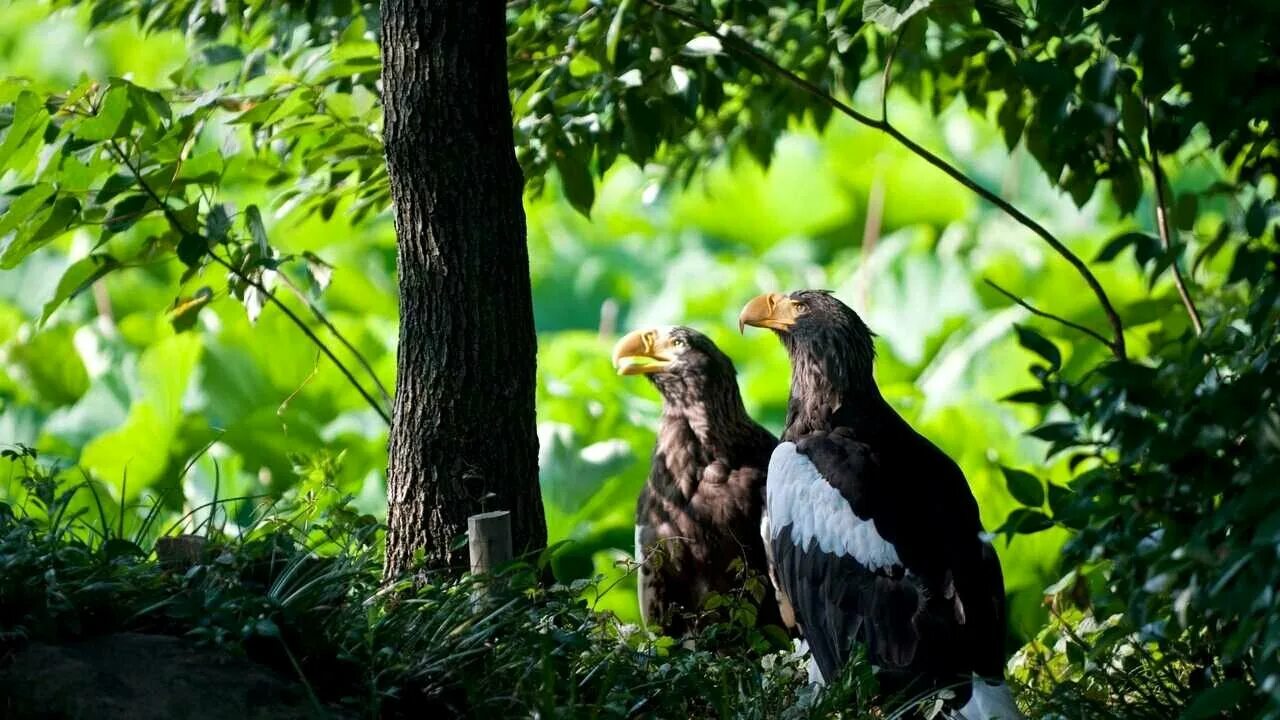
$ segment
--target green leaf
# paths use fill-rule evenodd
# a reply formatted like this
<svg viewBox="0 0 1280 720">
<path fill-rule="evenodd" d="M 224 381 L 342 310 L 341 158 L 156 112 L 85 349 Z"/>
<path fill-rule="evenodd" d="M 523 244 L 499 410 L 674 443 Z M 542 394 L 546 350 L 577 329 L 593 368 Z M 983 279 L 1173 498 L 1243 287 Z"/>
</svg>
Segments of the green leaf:
<svg viewBox="0 0 1280 720">
<path fill-rule="evenodd" d="M 249 124 L 254 125 L 261 124 L 267 120 L 285 101 L 285 97 L 274 97 L 266 100 L 253 106 L 231 120 L 231 124 Z"/>
<path fill-rule="evenodd" d="M 1039 439 L 1054 443 L 1063 443 L 1075 441 L 1077 432 L 1077 425 L 1073 422 L 1051 422 L 1040 425 L 1027 433 Z"/>
<path fill-rule="evenodd" d="M 107 219 L 104 224 L 105 229 L 112 233 L 119 233 L 125 231 L 153 209 L 149 196 L 139 194 L 127 197 L 119 201 L 113 206 Z"/>
<path fill-rule="evenodd" d="M 1045 359 L 1050 365 L 1050 370 L 1058 370 L 1061 366 L 1061 355 L 1056 345 L 1039 333 L 1025 326 L 1015 324 L 1015 330 L 1019 344 L 1028 350 Z"/>
<path fill-rule="evenodd" d="M 1246 212 L 1245 217 L 1245 228 L 1250 237 L 1256 239 L 1261 237 L 1265 231 L 1268 219 L 1268 214 L 1265 202 L 1262 198 L 1255 198 Z"/>
<path fill-rule="evenodd" d="M 216 184 L 221 178 L 224 166 L 222 154 L 216 150 L 195 155 L 182 164 L 176 179 L 204 185 Z"/>
<path fill-rule="evenodd" d="M 79 462 L 106 482 L 117 485 L 127 472 L 129 498 L 134 498 L 161 478 L 169 462 L 183 413 L 182 401 L 199 361 L 202 351 L 201 338 L 196 333 L 184 333 L 170 336 L 148 347 L 139 358 L 137 375 L 141 384 L 131 399 L 128 415 L 122 424 L 110 432 L 99 436 L 85 446 Z"/>
<path fill-rule="evenodd" d="M 1053 527 L 1053 521 L 1042 512 L 1025 508 L 1018 508 L 1011 512 L 1004 525 L 996 531 L 1008 535 L 1025 534 L 1034 534 Z"/>
<path fill-rule="evenodd" d="M 129 85 L 113 85 L 106 92 L 95 115 L 83 120 L 74 128 L 73 133 L 77 138 L 96 142 L 116 139 L 127 135 L 131 126 Z"/>
<path fill-rule="evenodd" d="M 1051 403 L 1053 399 L 1052 395 L 1046 390 L 1042 389 L 1029 389 L 1016 392 L 1001 398 L 1002 403 L 1003 402 L 1038 405 L 1047 405 Z"/>
<path fill-rule="evenodd" d="M 181 262 L 190 268 L 197 267 L 210 247 L 209 239 L 197 233 L 184 233 L 177 246 L 176 253 Z"/>
<path fill-rule="evenodd" d="M 1000 35 L 1007 43 L 1017 46 L 1022 46 L 1022 33 L 1025 26 L 1025 17 L 1021 9 L 1014 0 L 975 0 L 975 7 L 982 22 L 985 26 Z"/>
<path fill-rule="evenodd" d="M 1123 215 L 1132 214 L 1140 202 L 1143 189 L 1142 179 L 1136 163 L 1122 163 L 1115 171 L 1111 178 L 1111 193 Z"/>
<path fill-rule="evenodd" d="M 42 100 L 35 93 L 24 90 L 18 95 L 13 108 L 13 119 L 0 146 L 0 171 L 8 169 L 9 163 L 28 142 L 42 135 L 49 120 L 49 115 Z"/>
<path fill-rule="evenodd" d="M 1007 467 L 1001 465 L 1001 470 L 1004 475 L 1007 488 L 1014 499 L 1027 507 L 1040 508 L 1045 502 L 1045 492 L 1041 480 L 1027 472 Z"/>
<path fill-rule="evenodd" d="M 39 323 L 43 325 L 58 307 L 85 290 L 102 277 L 121 267 L 121 263 L 112 256 L 105 254 L 92 254 L 71 265 L 64 273 L 57 287 L 54 297 L 44 305 Z"/>
<path fill-rule="evenodd" d="M 117 173 L 108 178 L 104 183 L 95 197 L 94 202 L 100 205 L 105 204 L 123 192 L 133 187 L 137 180 L 131 174 Z"/>
<path fill-rule="evenodd" d="M 31 186 L 22 191 L 0 215 L 0 241 L 8 234 L 27 222 L 56 193 L 56 188 L 50 183 L 45 182 Z M 12 267 L 10 264 L 4 267 Z"/>
<path fill-rule="evenodd" d="M 33 335 L 28 340 L 10 345 L 8 352 L 10 362 L 22 368 L 30 387 L 42 402 L 57 406 L 69 405 L 77 401 L 89 388 L 88 374 L 73 341 L 75 328 L 68 325 L 50 327 Z"/>
<path fill-rule="evenodd" d="M 1047 485 L 1047 498 L 1051 512 L 1057 518 L 1067 512 L 1069 503 L 1075 494 L 1069 489 L 1065 487 L 1051 483 Z"/>
<path fill-rule="evenodd" d="M 616 10 L 606 33 L 605 55 L 608 62 L 612 67 L 616 62 L 616 53 L 626 12 L 629 8 L 631 0 L 622 0 L 619 4 Z"/>
<path fill-rule="evenodd" d="M 255 242 L 260 253 L 259 257 L 263 259 L 271 257 L 270 245 L 262 216 L 259 209 L 256 205 L 249 205 L 245 211 L 245 222 L 246 228 Z"/>
<path fill-rule="evenodd" d="M 561 178 L 566 198 L 574 208 L 584 216 L 589 218 L 594 199 L 595 187 L 584 153 L 579 149 L 556 156 L 556 166 Z"/>
<path fill-rule="evenodd" d="M 863 4 L 863 21 L 868 22 L 873 22 L 891 31 L 895 31 L 914 15 L 925 9 L 931 4 L 931 0 L 866 0 Z"/>
<path fill-rule="evenodd" d="M 1158 239 L 1145 233 L 1139 232 L 1125 232 L 1109 240 L 1094 259 L 1095 263 L 1104 263 L 1112 261 L 1130 246 L 1140 247 L 1147 251 L 1159 244 Z"/>
<path fill-rule="evenodd" d="M 1191 230 L 1194 226 L 1198 213 L 1199 204 L 1197 195 L 1191 192 L 1187 192 L 1178 196 L 1173 209 L 1174 222 L 1177 228 L 1183 230 Z"/>
</svg>

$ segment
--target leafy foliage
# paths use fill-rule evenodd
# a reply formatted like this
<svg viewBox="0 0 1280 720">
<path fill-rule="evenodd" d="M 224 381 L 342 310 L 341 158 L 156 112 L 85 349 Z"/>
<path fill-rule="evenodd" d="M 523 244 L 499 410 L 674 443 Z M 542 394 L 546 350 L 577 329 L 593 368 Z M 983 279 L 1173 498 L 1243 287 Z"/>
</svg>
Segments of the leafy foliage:
<svg viewBox="0 0 1280 720">
<path fill-rule="evenodd" d="M 1134 2 L 859 0 L 828 2 L 552 0 L 508 3 L 508 52 L 517 152 L 528 180 L 531 258 L 540 341 L 539 414 L 544 494 L 552 538 L 573 540 L 549 559 L 561 579 L 609 578 L 577 588 L 599 609 L 635 613 L 617 551 L 631 545 L 630 506 L 642 480 L 657 406 L 653 395 L 613 377 L 604 359 L 612 329 L 678 321 L 702 325 L 736 361 L 751 412 L 776 429 L 785 405 L 785 365 L 774 344 L 729 333 L 731 300 L 767 289 L 832 286 L 880 332 L 878 378 L 889 399 L 963 465 L 991 528 L 1000 528 L 1016 639 L 1032 641 L 1016 660 L 1042 711 L 1073 717 L 1275 714 L 1272 537 L 1267 478 L 1275 476 L 1274 279 L 1277 243 L 1277 18 L 1265 3 Z M 154 491 L 168 514 L 181 514 L 226 493 L 353 491 L 362 510 L 379 512 L 384 432 L 377 415 L 395 349 L 394 263 L 381 154 L 376 9 L 371 1 L 57 1 L 62 14 L 46 20 L 47 6 L 1 10 L 10 48 L 41 23 L 78 39 L 55 62 L 31 65 L 42 53 L 12 51 L 0 101 L 0 357 L 0 438 L 38 444 L 113 486 L 100 497 L 108 512 Z M 1036 243 L 1048 233 L 1098 275 L 1124 323 L 1128 361 L 1112 363 L 1090 337 L 1107 319 L 1073 273 Z M 620 671 L 639 682 L 685 683 L 683 671 L 764 686 L 767 680 L 672 648 L 681 661 Z M 572 591 L 524 609 L 617 641 L 617 629 L 570 602 Z M 1046 234 L 979 206 L 975 186 L 1014 201 Z M 481 668 L 508 683 L 525 646 Z M 302 326 L 325 342 L 360 390 L 299 334 Z M 597 667 L 556 656 L 557 681 Z M 459 602 L 463 591 L 441 582 L 429 603 Z M 254 513 L 236 509 L 227 520 L 236 532 L 254 527 Z M 397 614 L 386 637 L 413 636 L 408 614 Z M 236 610 L 219 633 L 244 634 Z M 16 502 L 36 491 L 19 485 L 3 492 Z M 517 617 L 502 632 L 529 635 Z M 565 683 L 545 697 L 575 698 Z M 1194 336 L 1196 300 L 1206 332 Z M 1033 388 L 1019 371 L 1032 358 Z M 106 47 L 85 50 L 85 31 Z"/>
<path fill-rule="evenodd" d="M 754 622 L 713 624 L 691 649 L 590 608 L 577 587 L 538 585 L 536 568 L 518 563 L 489 578 L 409 578 L 387 587 L 381 585 L 380 524 L 333 500 L 263 507 L 252 530 L 235 538 L 222 534 L 214 512 L 178 539 L 200 541 L 183 557 L 165 553 L 165 537 L 153 517 L 75 515 L 70 501 L 78 494 L 98 493 L 92 485 L 62 486 L 29 450 L 19 450 L 25 482 L 34 489 L 29 506 L 0 505 L 0 646 L 11 648 L 30 640 L 54 641 L 127 630 L 174 634 L 250 657 L 304 683 L 318 704 L 349 709 L 357 717 L 416 717 L 427 711 L 459 716 L 534 714 L 559 717 L 712 716 L 742 718 L 823 718 L 875 689 L 867 666 L 860 666 L 820 698 L 810 691 L 801 657 L 750 645 Z"/>
<path fill-rule="evenodd" d="M 1244 303 L 1238 288 L 1225 289 L 1199 341 L 1169 343 L 1147 363 L 1108 363 L 1083 380 L 1064 379 L 1053 367 L 1038 369 L 1044 394 L 1074 419 L 1054 431 L 1050 454 L 1066 453 L 1079 472 L 1069 485 L 1048 494 L 1053 523 L 1072 530 L 1064 558 L 1072 571 L 1061 586 L 1064 607 L 1079 607 L 1098 622 L 1101 631 L 1088 652 L 1091 658 L 1134 656 L 1122 650 L 1136 646 L 1165 659 L 1159 665 L 1190 691 L 1194 702 L 1181 717 L 1215 717 L 1225 712 L 1252 717 L 1277 717 L 1272 690 L 1280 680 L 1280 638 L 1275 627 L 1277 567 L 1273 550 L 1278 526 L 1274 478 L 1280 465 L 1280 369 L 1277 365 L 1276 327 L 1280 317 L 1280 287 L 1272 265 Z M 1185 692 L 1162 692 L 1167 713 L 1180 708 Z M 1032 492 L 1013 493 L 1024 504 L 1041 506 Z M 1019 524 L 1012 532 L 1035 531 Z"/>
</svg>

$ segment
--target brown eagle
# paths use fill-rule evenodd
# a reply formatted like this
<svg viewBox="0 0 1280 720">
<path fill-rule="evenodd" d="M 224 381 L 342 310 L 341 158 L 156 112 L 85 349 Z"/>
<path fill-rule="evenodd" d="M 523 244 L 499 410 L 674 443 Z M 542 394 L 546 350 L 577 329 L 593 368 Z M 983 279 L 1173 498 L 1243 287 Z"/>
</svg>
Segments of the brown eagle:
<svg viewBox="0 0 1280 720">
<path fill-rule="evenodd" d="M 772 329 L 782 341 L 793 365 L 784 439 L 770 457 L 767 502 L 775 572 L 823 679 L 837 677 L 855 643 L 865 648 L 884 691 L 908 697 L 945 688 L 957 690 L 948 716 L 968 720 L 1010 720 L 1021 717 L 1004 682 L 1005 595 L 999 560 L 984 535 L 975 499 L 958 465 L 899 416 L 882 395 L 873 378 L 874 336 L 857 314 L 825 290 L 755 297 L 741 312 L 740 324 Z"/>
<path fill-rule="evenodd" d="M 637 502 L 635 528 L 640 610 L 646 622 L 656 623 L 674 637 L 691 628 L 687 619 L 698 612 L 709 593 L 729 594 L 742 585 L 742 575 L 730 567 L 739 558 L 748 571 L 763 576 L 768 572 L 768 561 L 761 533 L 767 465 L 778 440 L 748 416 L 740 396 L 733 364 L 708 337 L 685 326 L 634 331 L 620 339 L 613 350 L 613 361 L 620 375 L 645 374 L 662 396 L 662 413 L 648 478 Z M 768 592 L 757 613 L 757 624 L 779 624 L 782 615 L 772 594 Z"/>
</svg>

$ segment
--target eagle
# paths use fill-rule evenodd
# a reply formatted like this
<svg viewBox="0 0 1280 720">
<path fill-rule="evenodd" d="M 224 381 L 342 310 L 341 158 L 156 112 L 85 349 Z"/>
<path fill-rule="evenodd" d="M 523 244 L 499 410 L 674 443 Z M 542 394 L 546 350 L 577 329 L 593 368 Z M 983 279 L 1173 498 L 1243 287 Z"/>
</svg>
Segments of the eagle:
<svg viewBox="0 0 1280 720">
<path fill-rule="evenodd" d="M 822 679 L 831 681 L 848 661 L 855 644 L 864 647 L 884 692 L 911 698 L 951 687 L 950 717 L 977 720 L 1021 718 L 1004 679 L 1005 597 L 1000 563 L 982 528 L 976 501 L 958 464 L 914 429 L 884 399 L 873 377 L 874 335 L 859 316 L 828 291 L 806 290 L 788 294 L 768 293 L 752 299 L 740 312 L 739 330 L 748 325 L 774 330 L 789 355 L 792 374 L 783 438 L 769 461 L 767 493 L 768 531 L 775 572 Z"/>
<path fill-rule="evenodd" d="M 708 337 L 686 326 L 637 330 L 622 337 L 613 348 L 613 363 L 620 375 L 646 375 L 662 397 L 662 412 L 648 478 L 637 502 L 635 521 L 636 558 L 639 565 L 638 588 L 641 616 L 674 637 L 696 628 L 688 619 L 698 612 L 710 593 L 729 594 L 742 587 L 743 573 L 732 569 L 738 559 L 746 570 L 763 577 L 768 573 L 767 551 L 762 536 L 766 472 L 777 438 L 751 419 L 742 403 L 733 363 Z M 765 597 L 757 609 L 757 624 L 781 624 L 782 614 L 775 598 Z"/>
</svg>

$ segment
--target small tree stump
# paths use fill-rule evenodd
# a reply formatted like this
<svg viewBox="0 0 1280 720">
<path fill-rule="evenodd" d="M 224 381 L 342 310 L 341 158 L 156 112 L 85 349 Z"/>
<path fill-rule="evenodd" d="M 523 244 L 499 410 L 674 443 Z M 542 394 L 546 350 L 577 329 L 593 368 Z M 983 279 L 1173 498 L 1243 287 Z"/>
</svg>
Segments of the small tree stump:
<svg viewBox="0 0 1280 720">
<path fill-rule="evenodd" d="M 492 573 L 494 569 L 510 562 L 513 558 L 511 527 L 511 517 L 509 511 L 495 511 L 469 516 L 468 521 L 468 537 L 471 573 L 476 575 Z"/>
</svg>

